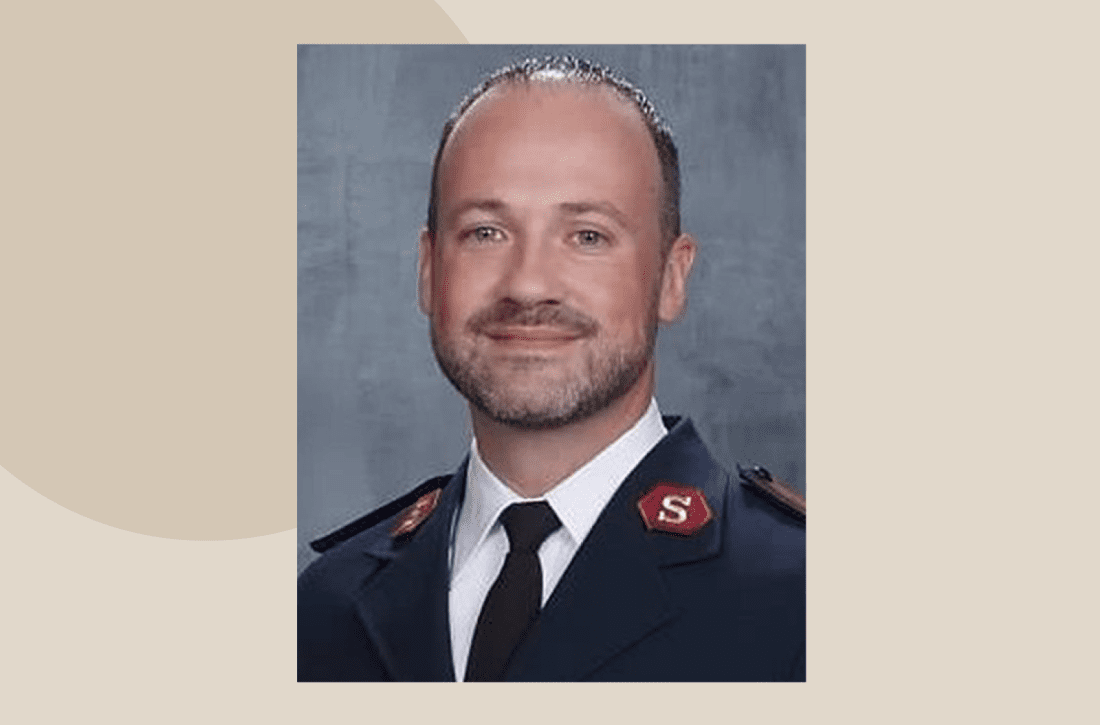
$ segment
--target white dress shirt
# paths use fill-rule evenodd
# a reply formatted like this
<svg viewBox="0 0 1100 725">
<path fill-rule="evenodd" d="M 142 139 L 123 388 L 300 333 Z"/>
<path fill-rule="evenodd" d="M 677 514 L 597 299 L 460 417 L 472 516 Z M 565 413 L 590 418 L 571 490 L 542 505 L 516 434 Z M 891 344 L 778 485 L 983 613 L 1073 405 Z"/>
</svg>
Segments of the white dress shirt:
<svg viewBox="0 0 1100 725">
<path fill-rule="evenodd" d="M 546 500 L 563 525 L 545 539 L 538 552 L 543 578 L 542 601 L 544 605 L 598 517 L 624 479 L 667 432 L 654 399 L 650 406 L 636 424 L 587 463 L 540 498 L 525 499 L 509 488 L 489 470 L 479 455 L 476 439 L 472 441 L 464 500 L 454 528 L 451 550 L 451 574 L 449 596 L 449 619 L 454 670 L 458 681 L 462 681 L 479 614 L 488 592 L 503 566 L 509 547 L 507 536 L 498 515 L 512 503 Z"/>
</svg>

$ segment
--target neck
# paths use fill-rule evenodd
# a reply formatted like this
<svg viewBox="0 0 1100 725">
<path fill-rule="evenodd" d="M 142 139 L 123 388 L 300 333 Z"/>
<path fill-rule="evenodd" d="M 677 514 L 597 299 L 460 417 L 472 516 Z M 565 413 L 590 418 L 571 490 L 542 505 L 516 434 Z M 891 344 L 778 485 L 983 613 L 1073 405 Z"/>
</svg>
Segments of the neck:
<svg viewBox="0 0 1100 725">
<path fill-rule="evenodd" d="M 520 429 L 496 422 L 477 409 L 471 408 L 472 421 L 480 456 L 490 470 L 521 497 L 532 498 L 545 494 L 593 458 L 638 422 L 649 406 L 654 390 L 653 368 L 651 364 L 631 391 L 601 411 L 564 427 L 542 430 Z"/>
</svg>

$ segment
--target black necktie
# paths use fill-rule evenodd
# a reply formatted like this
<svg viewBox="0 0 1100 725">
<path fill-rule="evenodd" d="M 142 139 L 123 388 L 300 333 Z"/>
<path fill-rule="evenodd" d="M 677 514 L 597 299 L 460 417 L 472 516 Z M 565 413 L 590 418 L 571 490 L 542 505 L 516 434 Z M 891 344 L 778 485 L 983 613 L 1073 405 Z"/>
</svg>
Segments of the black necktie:
<svg viewBox="0 0 1100 725">
<path fill-rule="evenodd" d="M 529 628 L 539 616 L 542 593 L 542 572 L 537 553 L 539 547 L 548 535 L 562 525 L 546 501 L 511 505 L 501 513 L 501 519 L 509 538 L 510 548 L 501 571 L 488 593 L 478 619 L 467 664 L 465 681 L 501 681 L 511 656 Z"/>
</svg>

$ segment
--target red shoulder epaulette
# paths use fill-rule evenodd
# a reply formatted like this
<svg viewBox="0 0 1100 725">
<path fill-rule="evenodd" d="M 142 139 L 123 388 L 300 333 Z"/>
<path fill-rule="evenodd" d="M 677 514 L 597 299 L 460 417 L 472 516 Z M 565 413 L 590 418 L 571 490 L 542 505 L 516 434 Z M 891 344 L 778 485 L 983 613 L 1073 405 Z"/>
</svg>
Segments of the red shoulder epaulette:
<svg viewBox="0 0 1100 725">
<path fill-rule="evenodd" d="M 423 497 L 430 492 L 440 489 L 452 478 L 449 474 L 431 479 L 405 495 L 325 536 L 310 543 L 310 547 L 315 551 L 321 553 L 352 537 L 413 506 Z"/>
</svg>

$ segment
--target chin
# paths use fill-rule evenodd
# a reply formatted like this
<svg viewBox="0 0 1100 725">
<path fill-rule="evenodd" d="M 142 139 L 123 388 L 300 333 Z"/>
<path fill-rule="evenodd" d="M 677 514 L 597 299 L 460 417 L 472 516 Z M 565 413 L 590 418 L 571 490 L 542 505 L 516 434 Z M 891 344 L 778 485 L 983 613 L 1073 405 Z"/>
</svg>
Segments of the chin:
<svg viewBox="0 0 1100 725">
<path fill-rule="evenodd" d="M 489 408 L 478 405 L 481 412 L 496 422 L 506 426 L 527 430 L 551 430 L 565 427 L 585 417 L 585 414 L 576 409 L 558 409 L 527 407 L 503 408 Z"/>
<path fill-rule="evenodd" d="M 543 384 L 533 387 L 517 387 L 508 390 L 503 386 L 495 386 L 493 395 L 470 395 L 470 401 L 483 413 L 498 423 L 528 429 L 547 429 L 561 427 L 577 420 L 584 406 L 566 391 Z"/>
</svg>

